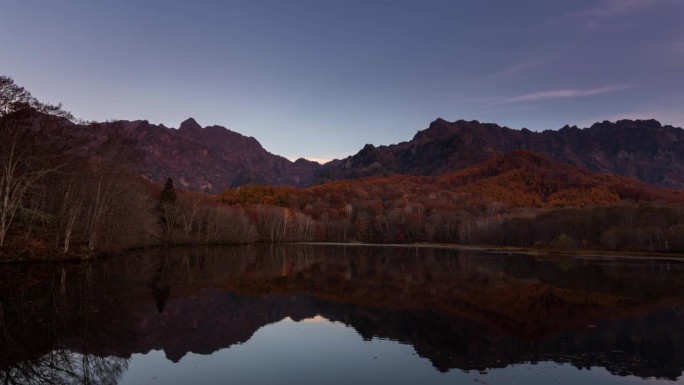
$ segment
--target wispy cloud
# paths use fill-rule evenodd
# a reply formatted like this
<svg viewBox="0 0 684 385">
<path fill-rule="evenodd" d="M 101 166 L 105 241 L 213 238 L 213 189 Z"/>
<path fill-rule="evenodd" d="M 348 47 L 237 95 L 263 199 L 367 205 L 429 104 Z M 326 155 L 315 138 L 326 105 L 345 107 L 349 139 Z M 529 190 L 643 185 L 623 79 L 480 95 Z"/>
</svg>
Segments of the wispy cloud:
<svg viewBox="0 0 684 385">
<path fill-rule="evenodd" d="M 578 98 L 591 96 L 614 92 L 627 88 L 627 86 L 621 85 L 614 85 L 599 88 L 581 89 L 559 89 L 549 90 L 525 94 L 509 97 L 504 99 L 504 102 L 511 103 L 548 100 L 553 99 L 574 98 Z"/>
<path fill-rule="evenodd" d="M 550 61 L 550 57 L 546 56 L 541 57 L 529 59 L 502 69 L 497 72 L 487 75 L 483 76 L 480 80 L 498 80 L 513 77 L 540 67 L 544 65 Z"/>
<path fill-rule="evenodd" d="M 578 10 L 567 15 L 568 18 L 598 18 L 613 17 L 631 13 L 638 12 L 651 7 L 664 4 L 669 2 L 669 0 L 602 0 L 599 4 Z"/>
<path fill-rule="evenodd" d="M 675 5 L 681 5 L 681 0 L 598 0 L 595 5 L 584 7 L 548 21 L 549 24 L 577 24 L 589 30 L 596 30 L 601 28 L 609 20 L 616 20 L 627 17 L 632 17 L 654 9 Z"/>
<path fill-rule="evenodd" d="M 676 41 L 669 44 L 670 52 L 676 55 L 684 55 L 684 40 L 679 40 L 681 41 Z"/>
</svg>

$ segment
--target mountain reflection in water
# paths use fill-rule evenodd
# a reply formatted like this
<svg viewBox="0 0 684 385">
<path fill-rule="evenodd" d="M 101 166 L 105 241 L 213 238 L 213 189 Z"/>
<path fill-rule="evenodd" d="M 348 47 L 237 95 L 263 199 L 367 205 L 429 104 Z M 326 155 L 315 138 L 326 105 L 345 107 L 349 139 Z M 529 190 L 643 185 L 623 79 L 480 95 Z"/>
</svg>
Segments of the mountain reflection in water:
<svg viewBox="0 0 684 385">
<path fill-rule="evenodd" d="M 542 363 L 563 374 L 571 368 L 602 368 L 615 375 L 676 380 L 684 368 L 684 265 L 673 261 L 593 260 L 567 257 L 543 258 L 521 255 L 423 248 L 289 245 L 189 249 L 179 248 L 144 251 L 93 263 L 54 265 L 0 265 L 0 383 L 114 383 L 124 381 L 146 362 L 148 367 L 179 364 L 191 356 L 202 367 L 201 357 L 229 355 L 223 365 L 242 361 L 234 353 L 256 344 L 258 332 L 286 326 L 303 328 L 302 320 L 319 320 L 322 325 L 338 325 L 349 332 L 345 341 L 358 334 L 367 345 L 405 352 L 392 356 L 395 369 L 429 361 L 433 377 L 458 369 L 475 373 L 494 373 L 528 363 Z M 332 373 L 343 361 L 330 360 L 341 352 L 321 352 L 309 358 Z M 371 369 L 362 363 L 344 370 L 363 372 Z M 378 357 L 356 353 L 377 365 Z M 158 351 L 162 351 L 166 359 L 154 361 Z M 300 345 L 313 337 L 301 334 Z M 342 338 L 327 349 L 343 345 Z M 402 362 L 415 353 L 413 361 Z M 313 339 L 325 340 L 325 333 Z"/>
</svg>

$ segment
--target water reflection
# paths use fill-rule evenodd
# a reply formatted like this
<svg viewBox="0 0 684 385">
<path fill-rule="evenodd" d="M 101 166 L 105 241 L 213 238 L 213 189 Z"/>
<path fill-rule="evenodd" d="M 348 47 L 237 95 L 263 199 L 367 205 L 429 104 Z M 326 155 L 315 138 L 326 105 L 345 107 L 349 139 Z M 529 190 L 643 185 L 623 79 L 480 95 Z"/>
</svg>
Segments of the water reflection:
<svg viewBox="0 0 684 385">
<path fill-rule="evenodd" d="M 0 379 L 3 384 L 72 384 L 76 383 L 98 385 L 116 384 L 128 367 L 128 360 L 117 357 L 100 357 L 88 354 L 83 354 L 59 349 L 50 351 L 42 356 L 18 362 L 6 368 L 1 374 Z"/>
<path fill-rule="evenodd" d="M 684 369 L 684 266 L 675 262 L 551 258 L 431 249 L 292 245 L 282 246 L 155 250 L 88 264 L 48 265 L 9 265 L 0 267 L 0 383 L 116 383 L 127 369 L 131 356 L 162 350 L 167 360 L 177 363 L 190 354 L 211 355 L 252 340 L 259 329 L 290 319 L 297 321 L 318 317 L 349 326 L 366 341 L 382 338 L 409 346 L 440 373 L 456 369 L 479 372 L 527 362 L 553 362 L 581 368 L 602 367 L 612 374 L 677 379 Z"/>
</svg>

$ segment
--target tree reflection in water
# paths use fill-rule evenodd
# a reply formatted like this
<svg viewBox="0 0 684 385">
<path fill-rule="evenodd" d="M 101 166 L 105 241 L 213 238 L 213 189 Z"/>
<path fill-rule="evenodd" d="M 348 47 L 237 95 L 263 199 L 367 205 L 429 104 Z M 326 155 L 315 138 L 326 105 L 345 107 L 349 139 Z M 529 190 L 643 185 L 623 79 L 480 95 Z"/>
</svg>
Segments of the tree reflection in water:
<svg viewBox="0 0 684 385">
<path fill-rule="evenodd" d="M 188 353 L 209 354 L 248 341 L 258 329 L 287 317 L 298 320 L 320 315 L 351 327 L 366 340 L 379 337 L 409 344 L 438 370 L 483 370 L 527 362 L 553 361 L 583 368 L 601 366 L 615 374 L 677 379 L 684 368 L 684 269 L 682 263 L 650 261 L 590 260 L 566 257 L 550 258 L 435 249 L 293 245 L 278 245 L 222 248 L 177 248 L 135 252 L 123 257 L 83 264 L 0 266 L 0 383 L 65 383 L 115 384 L 122 375 L 132 354 L 162 349 L 170 361 L 177 362 Z"/>
<path fill-rule="evenodd" d="M 111 385 L 116 384 L 128 367 L 128 359 L 116 357 L 99 357 L 88 354 L 77 353 L 62 349 L 53 350 L 42 356 L 32 359 L 21 361 L 0 372 L 0 384 L 48 384 L 61 385 L 74 384 Z"/>
<path fill-rule="evenodd" d="M 102 265 L 85 264 L 79 265 L 68 264 L 63 266 L 46 265 L 6 266 L 2 274 L 0 290 L 0 384 L 116 384 L 128 367 L 128 358 L 102 354 L 102 350 L 121 329 L 107 325 L 118 312 L 111 296 L 102 296 L 103 283 L 100 279 Z"/>
</svg>

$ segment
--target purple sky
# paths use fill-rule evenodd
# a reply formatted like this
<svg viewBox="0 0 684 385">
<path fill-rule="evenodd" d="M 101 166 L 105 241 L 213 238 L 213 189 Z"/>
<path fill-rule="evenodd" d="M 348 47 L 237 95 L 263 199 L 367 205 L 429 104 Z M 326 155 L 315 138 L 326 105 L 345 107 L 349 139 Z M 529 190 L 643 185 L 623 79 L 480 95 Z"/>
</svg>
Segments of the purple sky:
<svg viewBox="0 0 684 385">
<path fill-rule="evenodd" d="M 408 140 L 436 118 L 477 120 L 533 130 L 556 129 L 566 124 L 586 126 L 596 121 L 626 118 L 655 118 L 665 123 L 684 127 L 684 0 L 518 0 L 400 1 L 396 0 L 150 1 L 1 0 L 0 5 L 0 74 L 10 76 L 44 102 L 60 102 L 77 117 L 94 120 L 141 119 L 175 128 L 190 115 L 203 126 L 218 124 L 258 139 L 268 151 L 291 158 L 338 158 L 357 152 L 367 143 L 378 145 Z"/>
</svg>

